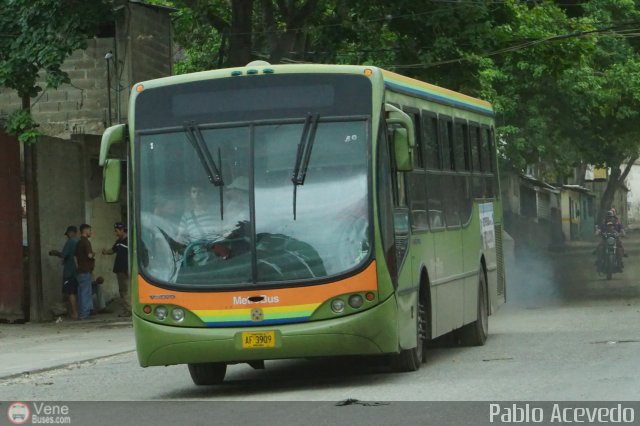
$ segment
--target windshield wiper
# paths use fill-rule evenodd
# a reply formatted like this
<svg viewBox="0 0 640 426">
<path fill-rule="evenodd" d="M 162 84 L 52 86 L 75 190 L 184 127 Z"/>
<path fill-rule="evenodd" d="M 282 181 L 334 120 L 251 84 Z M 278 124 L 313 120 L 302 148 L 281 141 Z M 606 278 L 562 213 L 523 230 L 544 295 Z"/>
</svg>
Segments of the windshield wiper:
<svg viewBox="0 0 640 426">
<path fill-rule="evenodd" d="M 295 221 L 296 219 L 297 191 L 297 187 L 304 184 L 309 163 L 311 153 L 317 129 L 319 118 L 319 114 L 313 114 L 309 113 L 306 118 L 298 148 L 292 177 L 292 181 L 294 185 L 293 192 L 293 215 Z"/>
<path fill-rule="evenodd" d="M 223 191 L 224 181 L 219 167 L 213 159 L 204 139 L 201 131 L 195 123 L 185 123 L 183 127 L 188 140 L 196 152 L 210 182 L 219 188 L 220 206 L 220 212 L 221 220 L 223 220 L 224 207 L 223 204 Z M 221 163 L 221 155 L 219 147 L 218 150 L 218 163 Z"/>
</svg>

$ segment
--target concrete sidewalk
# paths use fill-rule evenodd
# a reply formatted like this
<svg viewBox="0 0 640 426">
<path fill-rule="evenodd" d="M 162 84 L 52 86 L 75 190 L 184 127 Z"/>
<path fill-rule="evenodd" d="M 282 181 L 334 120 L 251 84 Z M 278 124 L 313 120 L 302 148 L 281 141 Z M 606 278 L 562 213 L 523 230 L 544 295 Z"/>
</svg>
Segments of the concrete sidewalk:
<svg viewBox="0 0 640 426">
<path fill-rule="evenodd" d="M 87 320 L 75 321 L 60 317 L 59 322 L 15 324 L 0 324 L 0 380 L 28 373 L 33 373 L 61 367 L 71 364 L 83 362 L 127 352 L 133 351 L 135 347 L 131 318 L 120 318 L 114 313 L 99 314 Z"/>
</svg>

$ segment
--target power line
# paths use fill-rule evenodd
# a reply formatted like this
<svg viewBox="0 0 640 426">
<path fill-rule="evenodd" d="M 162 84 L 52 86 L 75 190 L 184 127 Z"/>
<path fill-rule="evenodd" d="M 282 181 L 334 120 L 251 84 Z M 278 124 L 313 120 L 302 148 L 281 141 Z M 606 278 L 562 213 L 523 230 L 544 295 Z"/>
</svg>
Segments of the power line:
<svg viewBox="0 0 640 426">
<path fill-rule="evenodd" d="M 613 26 L 604 28 L 587 31 L 582 31 L 546 37 L 526 42 L 521 44 L 483 53 L 475 56 L 485 57 L 489 57 L 525 49 L 535 45 L 547 42 L 577 37 L 581 37 L 592 34 L 598 33 L 614 35 L 621 35 L 611 30 L 624 27 L 625 26 Z M 389 65 L 389 67 L 400 69 L 428 68 L 447 64 L 463 62 L 471 60 L 469 56 L 434 62 L 428 64 L 418 63 L 420 64 L 393 65 Z M 640 29 L 629 29 L 626 31 L 639 31 Z"/>
<path fill-rule="evenodd" d="M 511 52 L 519 51 L 542 43 L 578 37 L 583 37 L 592 34 L 599 33 L 603 35 L 619 36 L 625 38 L 634 38 L 640 36 L 640 28 L 625 28 L 632 24 L 636 24 L 639 22 L 629 22 L 622 25 L 610 26 L 587 31 L 581 31 L 545 37 L 539 39 L 523 40 L 518 44 L 500 49 L 464 57 L 428 63 L 386 65 L 387 68 L 408 69 L 414 69 L 427 68 L 454 63 L 458 63 L 472 60 L 473 56 L 478 57 L 489 57 Z M 348 50 L 343 50 L 335 52 L 321 51 L 289 51 L 288 54 L 301 56 L 306 55 L 329 54 L 345 57 L 370 53 L 375 52 L 387 52 L 402 51 L 401 47 L 389 48 Z M 268 57 L 268 54 L 260 52 L 252 52 L 254 55 Z M 418 47 L 417 50 L 426 50 L 430 47 Z"/>
</svg>

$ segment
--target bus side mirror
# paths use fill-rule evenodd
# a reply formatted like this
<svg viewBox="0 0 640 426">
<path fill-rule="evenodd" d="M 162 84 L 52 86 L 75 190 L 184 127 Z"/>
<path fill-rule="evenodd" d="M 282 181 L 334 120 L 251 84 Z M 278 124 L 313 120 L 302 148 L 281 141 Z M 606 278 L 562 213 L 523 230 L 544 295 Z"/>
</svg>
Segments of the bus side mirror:
<svg viewBox="0 0 640 426">
<path fill-rule="evenodd" d="M 413 170 L 413 155 L 415 144 L 415 136 L 413 122 L 409 116 L 397 107 L 389 104 L 385 104 L 385 110 L 387 114 L 386 124 L 395 128 L 393 134 L 393 140 L 396 170 L 401 171 L 409 171 Z"/>
<path fill-rule="evenodd" d="M 122 178 L 121 173 L 121 161 L 116 159 L 106 159 L 103 168 L 103 198 L 108 203 L 114 203 L 119 201 L 119 196 Z"/>
<path fill-rule="evenodd" d="M 127 128 L 125 124 L 119 124 L 106 129 L 102 137 L 101 142 L 99 160 L 99 165 L 103 167 L 103 198 L 108 203 L 114 203 L 119 201 L 119 194 L 122 181 L 121 170 L 121 160 L 107 158 L 111 147 L 114 144 L 124 142 L 126 136 Z"/>
<path fill-rule="evenodd" d="M 99 162 L 100 167 L 106 164 L 108 154 L 110 149 L 113 144 L 118 143 L 122 143 L 125 138 L 126 128 L 126 124 L 120 124 L 107 128 L 102 136 L 100 149 Z"/>
</svg>

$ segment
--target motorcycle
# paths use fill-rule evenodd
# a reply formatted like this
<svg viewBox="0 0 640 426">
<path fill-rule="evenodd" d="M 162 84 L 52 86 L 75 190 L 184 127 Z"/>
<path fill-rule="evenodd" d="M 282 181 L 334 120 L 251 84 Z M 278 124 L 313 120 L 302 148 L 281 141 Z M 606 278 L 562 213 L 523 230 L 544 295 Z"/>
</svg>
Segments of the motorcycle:
<svg viewBox="0 0 640 426">
<path fill-rule="evenodd" d="M 601 232 L 602 243 L 599 255 L 598 264 L 598 272 L 606 275 L 607 280 L 612 279 L 612 274 L 618 272 L 622 272 L 623 267 L 618 250 L 618 244 L 619 234 L 615 232 Z"/>
</svg>

